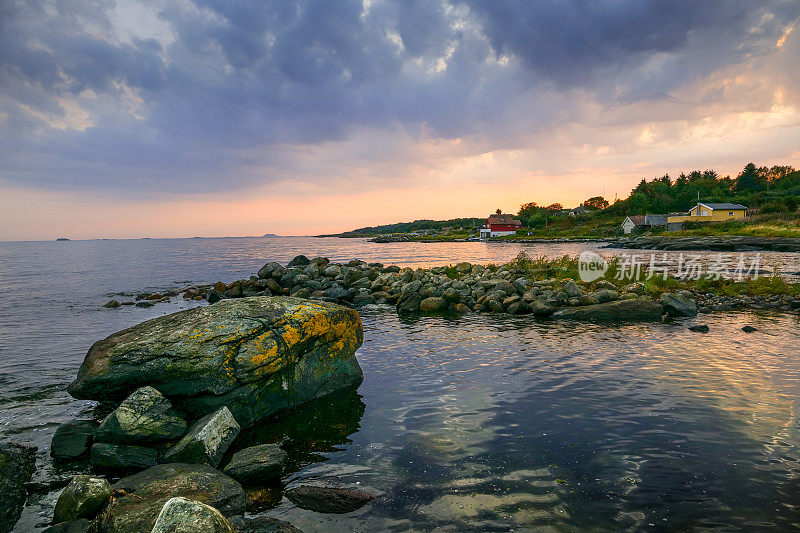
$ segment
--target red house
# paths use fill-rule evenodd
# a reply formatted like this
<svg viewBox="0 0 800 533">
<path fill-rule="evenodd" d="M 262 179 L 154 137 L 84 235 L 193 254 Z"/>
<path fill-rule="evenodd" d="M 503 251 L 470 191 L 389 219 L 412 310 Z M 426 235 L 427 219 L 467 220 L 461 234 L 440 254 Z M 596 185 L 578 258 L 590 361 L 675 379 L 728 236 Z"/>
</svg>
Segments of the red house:
<svg viewBox="0 0 800 533">
<path fill-rule="evenodd" d="M 515 234 L 517 230 L 522 227 L 522 222 L 510 214 L 493 214 L 488 217 L 485 227 L 480 230 L 480 238 L 502 236 Z"/>
</svg>

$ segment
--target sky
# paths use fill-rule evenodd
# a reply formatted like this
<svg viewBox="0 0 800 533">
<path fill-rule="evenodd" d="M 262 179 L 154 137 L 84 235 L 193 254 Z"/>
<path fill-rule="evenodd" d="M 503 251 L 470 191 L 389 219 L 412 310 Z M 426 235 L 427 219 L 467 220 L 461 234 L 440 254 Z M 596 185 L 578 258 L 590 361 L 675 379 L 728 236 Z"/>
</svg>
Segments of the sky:
<svg viewBox="0 0 800 533">
<path fill-rule="evenodd" d="M 735 175 L 748 163 L 800 165 L 800 2 L 796 0 L 539 0 L 401 0 L 184 0 L 170 1 L 0 0 L 0 240 L 50 240 L 56 237 L 111 238 L 322 234 L 393 222 L 487 215 L 498 208 L 515 213 L 522 203 L 577 205 L 588 197 L 625 198 L 641 179 L 700 169 Z"/>
</svg>

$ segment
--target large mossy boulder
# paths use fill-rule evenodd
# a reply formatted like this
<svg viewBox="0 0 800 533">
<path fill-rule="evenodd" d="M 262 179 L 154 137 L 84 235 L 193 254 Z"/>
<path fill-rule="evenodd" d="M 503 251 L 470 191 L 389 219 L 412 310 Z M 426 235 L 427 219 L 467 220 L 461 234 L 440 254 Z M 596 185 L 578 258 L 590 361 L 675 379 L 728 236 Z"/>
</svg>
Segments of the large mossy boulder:
<svg viewBox="0 0 800 533">
<path fill-rule="evenodd" d="M 98 422 L 91 420 L 75 420 L 60 425 L 56 430 L 52 439 L 50 454 L 54 459 L 67 461 L 76 459 L 87 454 L 91 445 L 98 426 Z"/>
<path fill-rule="evenodd" d="M 228 464 L 224 469 L 225 473 L 243 483 L 264 483 L 280 477 L 284 465 L 288 458 L 287 453 L 277 444 L 263 444 L 243 449 L 235 453 Z"/>
<path fill-rule="evenodd" d="M 628 299 L 564 309 L 560 310 L 553 317 L 566 319 L 600 323 L 649 322 L 661 321 L 662 307 L 658 302 L 646 297 L 641 297 L 634 299 Z"/>
<path fill-rule="evenodd" d="M 126 399 L 111 413 L 102 421 L 95 435 L 95 440 L 102 442 L 129 443 L 150 443 L 178 439 L 186 433 L 187 423 L 174 410 L 170 401 L 150 385 L 138 389 Z"/>
<path fill-rule="evenodd" d="M 76 398 L 97 400 L 124 399 L 139 387 L 150 385 L 194 417 L 201 417 L 227 405 L 241 426 L 249 426 L 277 411 L 342 389 L 359 385 L 364 376 L 353 354 L 363 341 L 363 331 L 359 315 L 355 310 L 327 302 L 303 300 L 289 297 L 249 297 L 221 301 L 212 306 L 200 307 L 153 319 L 114 334 L 91 347 L 69 391 Z"/>
<path fill-rule="evenodd" d="M 20 515 L 27 497 L 25 483 L 29 482 L 35 470 L 36 448 L 17 444 L 1 444 L 0 449 L 0 503 L 0 533 L 6 533 L 12 530 Z"/>
<path fill-rule="evenodd" d="M 245 513 L 246 500 L 243 488 L 237 481 L 207 465 L 172 463 L 153 467 L 134 475 L 123 478 L 112 486 L 116 493 L 114 504 L 108 506 L 101 516 L 99 527 L 100 533 L 139 533 L 152 531 L 157 518 L 167 501 L 175 497 L 181 497 L 208 505 L 218 510 L 224 516 L 228 517 Z"/>
</svg>

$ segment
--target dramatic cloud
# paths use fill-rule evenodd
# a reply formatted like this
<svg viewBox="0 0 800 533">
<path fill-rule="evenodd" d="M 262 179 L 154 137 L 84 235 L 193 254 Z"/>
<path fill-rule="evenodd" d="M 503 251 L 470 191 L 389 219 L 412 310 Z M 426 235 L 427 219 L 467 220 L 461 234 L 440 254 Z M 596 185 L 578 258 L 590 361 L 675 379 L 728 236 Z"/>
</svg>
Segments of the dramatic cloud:
<svg viewBox="0 0 800 533">
<path fill-rule="evenodd" d="M 715 127 L 762 128 L 798 126 L 799 45 L 800 1 L 707 0 L 693 3 L 652 0 L 449 1 L 205 0 L 91 2 L 87 0 L 9 0 L 0 4 L 0 183 L 15 188 L 75 191 L 121 197 L 258 190 L 289 183 L 325 192 L 375 189 L 436 178 L 484 153 L 521 151 L 519 171 L 561 172 L 590 162 L 564 158 L 586 153 L 608 156 L 671 143 L 672 147 L 710 136 Z"/>
</svg>

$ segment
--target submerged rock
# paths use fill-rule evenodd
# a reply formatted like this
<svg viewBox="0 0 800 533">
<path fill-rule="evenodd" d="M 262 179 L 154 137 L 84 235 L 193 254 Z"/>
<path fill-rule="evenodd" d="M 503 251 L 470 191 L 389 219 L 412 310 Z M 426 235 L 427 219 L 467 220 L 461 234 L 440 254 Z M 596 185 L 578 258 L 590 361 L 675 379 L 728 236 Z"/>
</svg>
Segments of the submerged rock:
<svg viewBox="0 0 800 533">
<path fill-rule="evenodd" d="M 69 391 L 75 398 L 103 400 L 125 397 L 141 386 L 148 385 L 156 388 L 176 405 L 196 416 L 203 416 L 227 405 L 240 425 L 248 426 L 281 409 L 332 393 L 340 389 L 359 385 L 364 376 L 353 354 L 363 341 L 363 328 L 356 310 L 329 303 L 285 297 L 250 297 L 223 300 L 212 306 L 200 307 L 153 319 L 112 335 L 91 347 Z"/>
<path fill-rule="evenodd" d="M 757 328 L 754 327 L 749 325 L 746 325 L 742 327 L 741 330 L 746 333 L 749 333 L 757 331 Z"/>
<path fill-rule="evenodd" d="M 322 513 L 330 513 L 341 514 L 355 511 L 375 499 L 375 496 L 367 492 L 359 490 L 315 485 L 302 485 L 286 490 L 286 497 L 298 507 Z"/>
<path fill-rule="evenodd" d="M 129 443 L 149 443 L 176 439 L 184 435 L 187 429 L 187 423 L 174 410 L 170 401 L 152 387 L 146 386 L 138 389 L 126 399 L 111 413 L 102 421 L 95 436 L 96 440 L 102 442 Z"/>
<path fill-rule="evenodd" d="M 203 503 L 181 497 L 174 497 L 167 501 L 162 508 L 157 518 L 151 533 L 194 533 L 198 532 L 209 533 L 232 533 L 233 529 L 228 521 L 218 510 Z"/>
<path fill-rule="evenodd" d="M 264 444 L 247 448 L 236 452 L 224 470 L 225 473 L 243 483 L 264 482 L 280 477 L 284 464 L 287 459 L 287 453 L 277 444 Z"/>
<path fill-rule="evenodd" d="M 555 317 L 574 320 L 598 322 L 622 322 L 657 321 L 661 320 L 662 308 L 660 304 L 646 297 L 642 297 L 635 299 L 620 300 L 599 304 L 563 309 L 554 314 Z"/>
<path fill-rule="evenodd" d="M 91 446 L 90 461 L 91 464 L 100 468 L 116 470 L 138 470 L 151 467 L 157 464 L 158 460 L 158 451 L 150 448 L 134 445 L 126 445 L 107 443 L 96 443 Z"/>
<path fill-rule="evenodd" d="M 35 469 L 36 448 L 17 444 L 1 444 L 0 449 L 0 503 L 0 533 L 6 533 L 11 531 L 19 518 L 27 497 L 25 485 L 31 478 Z"/>
<path fill-rule="evenodd" d="M 709 326 L 702 324 L 700 325 L 694 325 L 687 328 L 691 331 L 695 332 L 706 333 L 710 331 L 710 330 Z"/>
<path fill-rule="evenodd" d="M 172 448 L 164 455 L 164 462 L 191 463 L 205 463 L 217 467 L 227 449 L 239 433 L 240 427 L 227 407 L 223 407 L 204 417 L 194 424 L 187 434 Z"/>
<path fill-rule="evenodd" d="M 98 427 L 98 423 L 91 420 L 77 420 L 62 424 L 56 430 L 52 439 L 50 453 L 53 458 L 61 460 L 70 460 L 78 458 L 88 453 L 90 447 L 95 433 Z"/>
<path fill-rule="evenodd" d="M 89 519 L 94 518 L 99 510 L 111 497 L 112 491 L 110 483 L 105 479 L 84 475 L 78 475 L 73 478 L 58 498 L 54 511 L 53 522 L 59 523 L 82 518 Z"/>
<path fill-rule="evenodd" d="M 236 533 L 303 533 L 302 531 L 287 522 L 265 516 L 251 517 L 233 517 L 230 521 L 233 528 Z"/>
<path fill-rule="evenodd" d="M 241 485 L 230 477 L 206 465 L 173 463 L 156 466 L 137 474 L 120 479 L 113 487 L 118 494 L 113 505 L 108 507 L 103 514 L 99 526 L 100 532 L 117 533 L 138 533 L 151 531 L 165 503 L 170 499 L 178 496 L 203 503 L 217 509 L 224 516 L 240 515 L 245 512 L 245 496 Z"/>
</svg>

